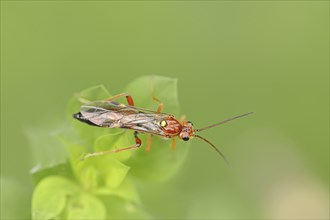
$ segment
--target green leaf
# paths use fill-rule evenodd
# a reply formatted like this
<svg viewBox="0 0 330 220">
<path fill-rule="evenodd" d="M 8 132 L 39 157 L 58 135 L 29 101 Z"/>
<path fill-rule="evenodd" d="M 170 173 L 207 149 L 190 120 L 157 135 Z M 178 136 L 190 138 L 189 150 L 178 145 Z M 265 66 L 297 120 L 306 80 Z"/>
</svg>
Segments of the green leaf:
<svg viewBox="0 0 330 220">
<path fill-rule="evenodd" d="M 125 200 L 115 196 L 102 196 L 101 198 L 106 208 L 107 212 L 107 219 L 151 219 L 151 217 L 143 208 L 143 207 L 133 202 Z"/>
<path fill-rule="evenodd" d="M 100 187 L 105 187 L 115 188 L 119 186 L 122 182 L 126 176 L 128 171 L 130 168 L 116 159 L 108 156 L 108 155 L 89 158 L 85 160 L 81 160 L 82 156 L 87 152 L 83 146 L 73 145 L 67 145 L 70 150 L 72 168 L 77 178 L 85 189 L 91 190 Z"/>
<path fill-rule="evenodd" d="M 129 132 L 119 131 L 118 132 L 101 136 L 97 138 L 94 144 L 94 148 L 96 152 L 101 151 L 109 151 L 126 147 L 130 146 L 135 144 L 133 137 Z M 132 153 L 135 150 L 128 150 L 120 153 L 116 153 L 108 155 L 107 157 L 112 157 L 121 161 L 125 161 L 131 157 Z"/>
<path fill-rule="evenodd" d="M 42 125 L 37 127 L 35 126 L 24 130 L 26 134 L 29 142 L 29 146 L 31 154 L 31 160 L 34 167 L 31 171 L 34 173 L 43 169 L 49 168 L 66 162 L 68 156 L 67 151 L 65 147 L 57 138 L 60 132 L 67 130 L 67 125 L 53 122 L 54 121 L 49 121 L 48 125 Z"/>
<path fill-rule="evenodd" d="M 43 169 L 38 169 L 38 167 L 35 167 L 31 172 L 32 177 L 35 184 L 36 185 L 43 179 L 47 177 L 48 176 L 61 176 L 69 179 L 74 177 L 73 176 L 71 165 L 67 162 L 65 163 L 56 165 L 52 167 Z"/>
<path fill-rule="evenodd" d="M 53 219 L 58 217 L 64 209 L 66 205 L 67 201 L 70 196 L 74 196 L 78 191 L 78 186 L 74 183 L 70 181 L 65 178 L 58 176 L 49 176 L 41 181 L 37 186 L 33 194 L 32 201 L 32 215 L 33 219 Z"/>
<path fill-rule="evenodd" d="M 133 184 L 133 183 L 129 178 L 125 178 L 125 179 L 122 183 L 118 188 L 114 189 L 107 187 L 101 187 L 94 191 L 95 194 L 100 195 L 108 195 L 117 196 L 127 201 L 130 201 L 140 205 L 141 202 L 139 196 L 135 187 Z"/>
<path fill-rule="evenodd" d="M 73 197 L 69 200 L 66 211 L 67 217 L 67 219 L 98 219 L 98 220 L 105 219 L 106 215 L 106 210 L 104 205 L 102 201 L 101 201 L 96 197 L 86 193 L 82 193 L 75 197 Z"/>
<path fill-rule="evenodd" d="M 96 86 L 79 93 L 80 101 L 75 97 L 68 103 L 68 113 L 70 124 L 74 126 L 74 131 L 68 126 L 61 126 L 49 139 L 49 132 L 42 128 L 37 132 L 30 130 L 29 134 L 31 143 L 35 148 L 35 161 L 42 165 L 43 170 L 39 170 L 36 166 L 33 177 L 38 184 L 34 192 L 32 202 L 32 218 L 37 219 L 54 219 L 58 218 L 85 219 L 124 218 L 146 218 L 150 217 L 142 208 L 140 199 L 131 178 L 127 178 L 128 171 L 132 170 L 129 174 L 140 179 L 157 181 L 167 179 L 175 173 L 180 166 L 186 154 L 188 146 L 178 142 L 177 151 L 173 152 L 170 148 L 172 140 L 164 140 L 158 137 L 154 137 L 152 150 L 148 154 L 144 150 L 147 141 L 146 135 L 140 134 L 143 142 L 143 149 L 131 150 L 118 153 L 88 158 L 82 162 L 81 157 L 89 151 L 107 151 L 127 147 L 135 144 L 132 131 L 113 129 L 99 128 L 82 123 L 72 118 L 72 114 L 80 111 L 81 100 L 85 99 L 93 101 L 100 100 L 110 97 L 109 92 L 102 86 Z M 157 108 L 157 103 L 152 100 L 153 95 L 164 103 L 164 111 L 178 116 L 179 109 L 177 91 L 177 80 L 169 78 L 153 76 L 140 78 L 128 85 L 126 92 L 133 96 L 136 106 L 152 110 Z M 74 177 L 79 181 L 83 190 L 75 183 L 71 181 Z M 70 167 L 66 159 L 67 155 L 69 155 Z M 40 140 L 39 136 L 46 137 L 44 141 Z M 103 201 L 100 201 L 96 195 L 101 196 Z M 62 143 L 56 142 L 57 137 Z M 41 151 L 45 148 L 46 152 Z"/>
<path fill-rule="evenodd" d="M 157 111 L 158 102 L 153 101 L 152 97 L 155 97 L 164 103 L 164 107 L 163 112 L 179 116 L 179 105 L 177 83 L 177 79 L 159 76 L 145 76 L 138 78 L 127 85 L 125 92 L 131 95 L 134 100 L 135 106 Z"/>
<path fill-rule="evenodd" d="M 177 147 L 175 153 L 171 149 L 171 140 L 165 140 L 155 136 L 153 138 L 151 151 L 147 153 L 144 151 L 147 141 L 146 135 L 140 134 L 139 136 L 142 141 L 142 148 L 136 151 L 127 163 L 131 168 L 131 174 L 142 180 L 157 181 L 162 181 L 171 177 L 178 169 L 184 160 L 190 143 L 184 143 L 181 141 L 176 141 Z M 177 79 L 158 76 L 146 76 L 137 79 L 128 85 L 125 91 L 126 92 L 132 95 L 136 106 L 153 110 L 157 109 L 157 103 L 152 100 L 152 95 L 164 103 L 164 111 L 179 117 L 179 110 L 177 86 Z"/>
</svg>

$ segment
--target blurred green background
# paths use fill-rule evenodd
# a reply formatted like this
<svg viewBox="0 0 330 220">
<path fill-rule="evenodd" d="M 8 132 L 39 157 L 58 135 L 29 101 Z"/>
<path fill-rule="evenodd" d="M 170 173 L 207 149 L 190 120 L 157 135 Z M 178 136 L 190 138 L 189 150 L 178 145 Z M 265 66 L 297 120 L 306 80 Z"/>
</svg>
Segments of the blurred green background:
<svg viewBox="0 0 330 220">
<path fill-rule="evenodd" d="M 140 76 L 152 74 L 178 78 L 180 109 L 198 128 L 245 112 L 254 111 L 255 115 L 206 131 L 201 134 L 222 149 L 231 162 L 231 167 L 227 167 L 211 148 L 198 140 L 193 140 L 188 156 L 181 169 L 171 180 L 164 183 L 150 184 L 150 189 L 139 193 L 148 212 L 157 217 L 196 218 L 329 218 L 329 1 L 208 1 L 204 2 L 194 1 L 123 1 L 72 1 L 68 2 L 44 1 L 1 1 L 1 218 L 29 216 L 31 195 L 34 187 L 29 172 L 32 166 L 27 138 L 23 130 L 47 121 L 64 120 L 67 101 L 76 92 L 94 85 L 104 84 L 112 94 L 121 93 L 126 84 Z"/>
</svg>

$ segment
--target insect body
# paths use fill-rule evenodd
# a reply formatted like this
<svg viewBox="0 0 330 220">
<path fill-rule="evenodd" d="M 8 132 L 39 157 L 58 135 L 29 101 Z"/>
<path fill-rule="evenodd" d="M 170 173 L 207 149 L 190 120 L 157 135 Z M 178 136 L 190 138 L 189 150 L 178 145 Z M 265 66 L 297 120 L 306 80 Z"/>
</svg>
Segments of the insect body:
<svg viewBox="0 0 330 220">
<path fill-rule="evenodd" d="M 134 130 L 138 132 L 147 133 L 160 136 L 169 138 L 173 136 L 178 136 L 182 128 L 181 124 L 171 115 L 151 111 L 121 104 L 121 103 L 105 101 L 98 101 L 92 103 L 89 105 L 82 105 L 80 112 L 74 115 L 74 119 L 75 118 L 88 124 L 97 126 L 101 127 L 112 128 L 118 128 L 129 129 Z"/>
<path fill-rule="evenodd" d="M 223 154 L 209 141 L 194 133 L 222 124 L 240 117 L 242 117 L 252 113 L 243 114 L 209 126 L 199 129 L 195 129 L 192 122 L 186 121 L 182 118 L 179 122 L 173 115 L 162 113 L 163 104 L 157 99 L 153 97 L 153 98 L 159 105 L 157 111 L 153 111 L 135 107 L 132 97 L 130 95 L 123 93 L 105 100 L 101 101 L 87 102 L 81 106 L 80 112 L 73 115 L 74 118 L 90 125 L 109 128 L 118 128 L 134 130 L 134 134 L 136 143 L 135 145 L 110 151 L 98 152 L 87 154 L 83 159 L 99 155 L 114 153 L 140 147 L 142 143 L 138 137 L 138 133 L 145 133 L 149 134 L 149 137 L 147 145 L 147 152 L 151 147 L 151 140 L 152 134 L 166 138 L 172 138 L 172 147 L 175 148 L 175 137 L 187 141 L 192 138 L 196 137 L 201 139 L 208 143 L 226 160 Z M 116 102 L 112 100 L 125 96 L 129 105 Z"/>
</svg>

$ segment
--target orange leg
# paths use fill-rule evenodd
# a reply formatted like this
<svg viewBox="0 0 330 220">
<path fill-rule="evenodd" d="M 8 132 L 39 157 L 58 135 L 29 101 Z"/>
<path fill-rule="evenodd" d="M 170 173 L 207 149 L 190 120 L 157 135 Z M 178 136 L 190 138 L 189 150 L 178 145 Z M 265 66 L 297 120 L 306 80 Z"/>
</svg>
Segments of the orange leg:
<svg viewBox="0 0 330 220">
<path fill-rule="evenodd" d="M 185 121 L 186 115 L 182 115 L 180 119 L 181 126 Z"/>
<path fill-rule="evenodd" d="M 134 102 L 132 97 L 128 94 L 126 93 L 123 93 L 116 95 L 112 97 L 105 99 L 105 101 L 112 101 L 114 100 L 122 97 L 125 96 L 127 101 L 130 106 L 134 106 Z"/>
<path fill-rule="evenodd" d="M 107 151 L 96 152 L 87 154 L 82 158 L 80 159 L 83 160 L 88 159 L 88 158 L 97 156 L 109 154 L 116 153 L 127 150 L 138 148 L 140 147 L 142 143 L 141 139 L 139 139 L 137 135 L 139 133 L 135 131 L 134 134 L 135 139 L 136 143 L 137 144 L 127 147 L 118 149 Z"/>
<path fill-rule="evenodd" d="M 174 136 L 172 139 L 171 147 L 174 152 L 176 149 L 176 142 Z"/>
<path fill-rule="evenodd" d="M 134 106 L 134 102 L 132 97 L 128 94 L 126 93 L 123 93 L 116 95 L 109 98 L 105 99 L 105 101 L 112 101 L 114 100 L 122 97 L 125 96 L 127 101 L 130 106 Z M 79 94 L 77 94 L 75 95 L 80 102 L 86 104 L 92 102 L 92 101 L 86 99 L 79 96 Z"/>
<path fill-rule="evenodd" d="M 153 101 L 157 102 L 158 104 L 157 112 L 160 113 L 163 111 L 164 104 L 158 99 L 157 98 L 153 96 L 153 98 L 152 96 Z"/>
<path fill-rule="evenodd" d="M 150 134 L 148 134 L 148 138 L 147 143 L 146 152 L 149 152 L 151 150 L 152 142 L 152 135 Z"/>
<path fill-rule="evenodd" d="M 153 101 L 157 102 L 158 104 L 157 112 L 160 113 L 163 111 L 163 107 L 164 107 L 163 103 L 158 99 L 155 97 L 154 92 L 154 78 L 152 75 L 151 80 L 151 92 Z"/>
</svg>

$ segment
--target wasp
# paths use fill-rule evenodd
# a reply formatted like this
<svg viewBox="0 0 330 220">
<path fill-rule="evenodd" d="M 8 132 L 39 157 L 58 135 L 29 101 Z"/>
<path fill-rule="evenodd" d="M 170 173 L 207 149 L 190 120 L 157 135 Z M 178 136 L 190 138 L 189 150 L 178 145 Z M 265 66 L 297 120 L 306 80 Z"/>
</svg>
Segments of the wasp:
<svg viewBox="0 0 330 220">
<path fill-rule="evenodd" d="M 175 141 L 176 136 L 183 141 L 187 141 L 195 137 L 207 142 L 211 147 L 215 149 L 220 156 L 228 163 L 228 161 L 222 152 L 211 142 L 195 133 L 226 123 L 235 119 L 243 117 L 251 114 L 254 112 L 251 112 L 236 116 L 202 128 L 196 129 L 191 121 L 186 121 L 184 116 L 179 120 L 173 115 L 162 112 L 164 106 L 162 102 L 153 96 L 152 99 L 158 103 L 158 107 L 156 111 L 141 108 L 134 106 L 134 102 L 132 96 L 126 93 L 122 93 L 107 99 L 99 101 L 92 101 L 82 100 L 86 103 L 81 106 L 80 112 L 73 114 L 73 118 L 74 118 L 89 125 L 107 128 L 117 128 L 133 130 L 134 132 L 135 144 L 127 147 L 106 151 L 90 153 L 84 156 L 81 160 L 100 155 L 115 153 L 140 147 L 142 145 L 142 141 L 138 136 L 139 133 L 144 133 L 149 134 L 146 150 L 148 151 L 151 149 L 152 137 L 154 135 L 169 139 L 172 139 L 172 147 L 174 150 L 176 146 Z M 127 104 L 116 102 L 114 100 L 121 98 L 126 96 Z"/>
</svg>

